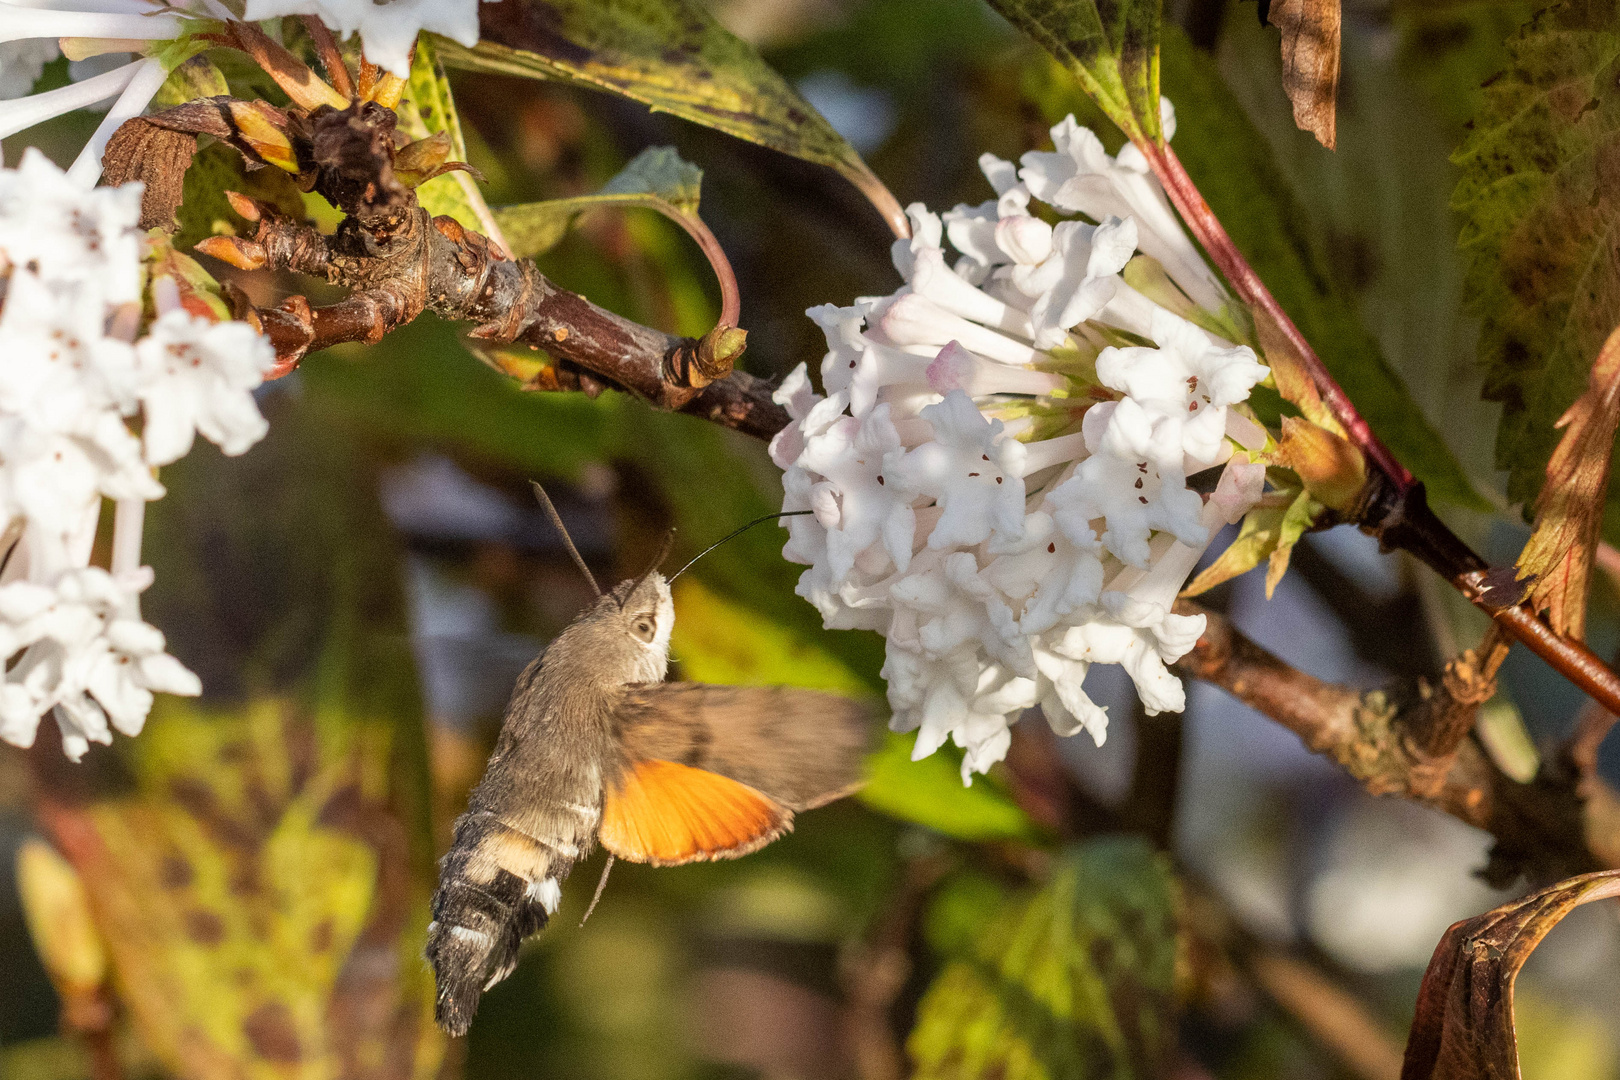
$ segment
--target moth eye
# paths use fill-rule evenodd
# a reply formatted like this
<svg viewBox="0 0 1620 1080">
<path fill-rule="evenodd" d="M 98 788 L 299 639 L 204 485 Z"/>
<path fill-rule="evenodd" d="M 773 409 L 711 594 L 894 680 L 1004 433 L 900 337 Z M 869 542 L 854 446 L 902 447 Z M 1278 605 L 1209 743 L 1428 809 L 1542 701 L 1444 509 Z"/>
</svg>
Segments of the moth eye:
<svg viewBox="0 0 1620 1080">
<path fill-rule="evenodd" d="M 632 626 L 632 632 L 640 640 L 650 643 L 656 635 L 656 624 L 654 618 L 647 615 L 636 619 Z"/>
</svg>

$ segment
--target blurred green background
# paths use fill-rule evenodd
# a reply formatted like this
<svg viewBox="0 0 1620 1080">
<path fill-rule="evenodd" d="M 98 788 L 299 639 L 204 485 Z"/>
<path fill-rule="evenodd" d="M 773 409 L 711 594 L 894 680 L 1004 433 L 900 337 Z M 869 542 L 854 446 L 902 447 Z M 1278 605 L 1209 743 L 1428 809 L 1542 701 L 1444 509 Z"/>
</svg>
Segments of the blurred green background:
<svg viewBox="0 0 1620 1080">
<path fill-rule="evenodd" d="M 758 442 L 621 397 L 526 394 L 465 351 L 455 328 L 425 318 L 375 346 L 331 349 L 259 395 L 272 435 L 240 460 L 201 447 L 162 476 L 171 494 L 152 509 L 145 551 L 158 576 L 145 611 L 208 689 L 200 703 L 160 701 L 145 735 L 66 766 L 48 724 L 34 752 L 0 751 L 0 1077 L 31 1080 L 187 1075 L 229 1077 L 883 1078 L 910 1074 L 898 1050 L 934 977 L 969 955 L 987 925 L 1013 926 L 1023 880 L 1047 873 L 1042 837 L 993 776 L 964 791 L 948 754 L 911 766 L 900 742 L 878 756 L 867 795 L 801 816 L 793 835 L 740 862 L 659 870 L 620 864 L 589 924 L 578 927 L 601 856 L 582 865 L 550 930 L 530 944 L 516 973 L 489 993 L 468 1039 L 450 1046 L 429 1029 L 431 977 L 419 955 L 434 860 L 482 767 L 514 676 L 590 597 L 526 488 L 542 478 L 598 577 L 638 574 L 673 525 L 676 564 L 781 500 L 776 473 Z M 1523 544 L 1490 462 L 1496 407 L 1482 404 L 1449 199 L 1456 175 L 1448 159 L 1527 4 L 1346 0 L 1337 153 L 1295 130 L 1278 80 L 1277 35 L 1245 0 L 1185 0 L 1169 7 L 1164 83 L 1182 118 L 1174 145 L 1236 236 L 1270 246 L 1277 293 L 1311 307 L 1317 331 L 1387 358 L 1461 467 L 1447 519 L 1495 560 Z M 1172 966 L 1185 1011 L 1164 1068 L 1179 1078 L 1376 1076 L 1402 1044 L 1423 965 L 1444 927 L 1506 899 L 1474 878 L 1489 838 L 1413 805 L 1374 800 L 1287 734 L 1208 687 L 1193 687 L 1185 720 L 1141 717 L 1124 682 L 1100 672 L 1087 689 L 1112 706 L 1109 744 L 1070 741 L 1055 752 L 1097 811 L 1081 832 L 1133 829 L 1169 848 L 1188 875 L 1190 911 L 1214 910 L 1211 939 L 1245 955 L 1293 956 L 1357 1003 L 1376 1061 L 1359 1065 L 1307 1018 L 1308 1006 L 1193 946 L 1140 962 Z M 737 269 L 751 372 L 775 378 L 824 351 L 805 307 L 893 290 L 886 226 L 838 175 L 601 94 L 460 72 L 452 76 L 471 151 L 493 206 L 592 193 L 645 146 L 670 145 L 704 170 L 702 212 Z M 940 209 L 989 197 L 975 162 L 983 150 L 1015 159 L 1067 111 L 1103 125 L 1065 76 L 978 0 L 715 0 L 715 14 L 762 52 L 862 153 L 899 198 Z M 1211 597 L 1255 638 L 1315 675 L 1361 685 L 1438 670 L 1441 659 L 1479 634 L 1471 613 L 1431 577 L 1343 531 L 1309 537 L 1273 601 L 1246 577 Z M 673 679 L 794 683 L 880 696 L 876 635 L 823 631 L 779 554 L 782 532 L 762 526 L 707 557 L 678 587 Z M 1542 1080 L 1620 1078 L 1620 936 L 1612 912 L 1584 908 L 1549 938 L 1518 985 L 1524 1074 Z M 681 334 L 702 334 L 718 313 L 718 292 L 694 245 L 671 224 L 646 211 L 594 210 L 539 263 L 548 276 L 618 312 Z M 57 997 L 21 918 L 13 853 L 48 832 L 76 865 L 117 979 L 108 1023 L 105 987 Z M 1498 709 L 1504 729 L 1547 741 L 1567 731 L 1581 699 L 1532 659 L 1514 654 Z M 95 119 L 79 114 L 5 143 L 7 161 L 31 143 L 66 162 Z M 1606 655 L 1619 635 L 1607 582 L 1594 600 L 1592 644 Z M 311 285 L 269 278 L 244 283 L 266 295 Z M 1094 865 L 1072 869 L 1083 906 Z"/>
</svg>

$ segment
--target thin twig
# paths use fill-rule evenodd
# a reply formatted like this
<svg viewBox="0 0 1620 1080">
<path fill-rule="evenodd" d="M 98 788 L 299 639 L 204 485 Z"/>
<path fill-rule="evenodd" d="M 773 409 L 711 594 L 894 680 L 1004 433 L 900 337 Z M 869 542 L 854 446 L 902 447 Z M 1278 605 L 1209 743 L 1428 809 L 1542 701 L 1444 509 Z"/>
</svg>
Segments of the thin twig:
<svg viewBox="0 0 1620 1080">
<path fill-rule="evenodd" d="M 1361 1080 L 1399 1080 L 1403 1061 L 1402 1049 L 1354 996 L 1311 965 L 1277 948 L 1259 947 L 1240 961 L 1256 985 Z"/>
</svg>

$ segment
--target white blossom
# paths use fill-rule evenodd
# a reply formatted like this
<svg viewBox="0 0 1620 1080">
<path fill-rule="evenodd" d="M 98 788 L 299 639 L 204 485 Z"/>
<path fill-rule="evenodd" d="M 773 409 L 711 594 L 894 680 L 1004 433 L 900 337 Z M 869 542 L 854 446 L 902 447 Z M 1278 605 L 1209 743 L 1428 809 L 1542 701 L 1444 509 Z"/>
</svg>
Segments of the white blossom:
<svg viewBox="0 0 1620 1080">
<path fill-rule="evenodd" d="M 1135 145 L 1127 145 L 1116 158 L 1108 155 L 1099 138 L 1089 129 L 1080 127 L 1070 115 L 1051 129 L 1055 152 L 1028 152 L 1022 156 L 1019 176 L 1035 197 L 1063 211 L 1083 214 L 1099 222 L 1111 216 L 1135 218 L 1140 232 L 1139 246 L 1142 252 L 1156 259 L 1194 302 L 1215 312 L 1226 303 L 1226 293 L 1183 230 L 1160 185 Z M 1164 100 L 1165 138 L 1172 139 L 1175 128 L 1173 111 Z"/>
<path fill-rule="evenodd" d="M 264 434 L 265 426 L 250 393 L 275 360 L 271 345 L 243 322 L 214 323 L 182 310 L 177 285 L 163 277 L 149 291 L 159 314 L 144 336 L 139 334 L 145 273 L 139 185 L 92 189 L 30 148 L 17 169 L 0 170 L 0 357 L 0 661 L 0 740 L 30 746 L 43 714 L 53 713 L 67 754 L 77 760 L 92 742 L 111 742 L 112 732 L 138 733 L 158 692 L 195 695 L 202 689 L 196 677 L 166 651 L 163 634 L 140 617 L 139 596 L 152 582 L 151 570 L 139 564 L 144 504 L 165 494 L 153 468 L 182 456 L 198 431 L 229 453 L 240 453 Z M 104 498 L 116 502 L 110 566 L 89 564 Z"/>
<path fill-rule="evenodd" d="M 1185 693 L 1169 667 L 1196 643 L 1204 621 L 1174 614 L 1174 598 L 1220 525 L 1238 519 L 1260 497 L 1266 470 L 1248 459 L 1267 437 L 1241 405 L 1266 371 L 1250 349 L 1221 340 L 1127 286 L 1119 274 L 1137 250 L 1158 257 L 1180 287 L 1213 314 L 1227 296 L 1180 228 L 1140 155 L 1112 158 L 1071 119 L 1054 130 L 1058 153 L 1025 156 L 1023 169 L 986 154 L 980 162 L 997 198 L 935 216 L 917 203 L 907 209 L 913 235 L 892 245 L 892 261 L 905 282 L 894 294 L 809 310 L 828 340 L 818 396 L 801 364 L 775 396 L 794 422 L 771 442 L 771 457 L 784 471 L 784 509 L 812 511 L 791 519 L 784 557 L 808 565 L 797 586 L 832 628 L 875 629 L 886 637 L 885 677 L 895 731 L 917 731 L 913 757 L 927 756 L 949 741 L 963 748 L 963 782 L 1006 755 L 1012 721 L 1037 706 L 1057 733 L 1106 736 L 1107 715 L 1082 686 L 1092 664 L 1120 664 L 1149 712 L 1181 709 Z M 1092 218 L 1049 223 L 1031 212 L 1032 197 Z M 1225 470 L 1208 498 L 1187 487 L 1188 475 L 1220 465 Z M 1120 330 L 1148 340 L 1153 346 L 1117 345 Z"/>
<path fill-rule="evenodd" d="M 176 307 L 159 318 L 135 347 L 137 375 L 145 419 L 142 434 L 147 461 L 154 466 L 171 463 L 189 452 L 195 433 L 201 433 L 229 456 L 243 453 L 266 434 L 268 427 L 252 397 L 273 357 L 264 338 L 242 321 L 213 322 Z"/>
</svg>

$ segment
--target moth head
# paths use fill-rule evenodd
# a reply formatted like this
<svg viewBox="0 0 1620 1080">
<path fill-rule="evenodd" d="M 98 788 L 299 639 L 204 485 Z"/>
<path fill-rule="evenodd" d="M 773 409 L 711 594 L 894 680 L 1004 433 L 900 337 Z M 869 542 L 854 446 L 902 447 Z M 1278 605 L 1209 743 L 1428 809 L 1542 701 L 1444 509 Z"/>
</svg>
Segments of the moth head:
<svg viewBox="0 0 1620 1080">
<path fill-rule="evenodd" d="M 597 613 L 615 640 L 615 650 L 625 654 L 639 676 L 628 681 L 662 681 L 667 671 L 669 642 L 674 621 L 674 611 L 670 588 L 662 574 L 652 570 L 641 577 L 623 581 L 600 601 Z"/>
</svg>

